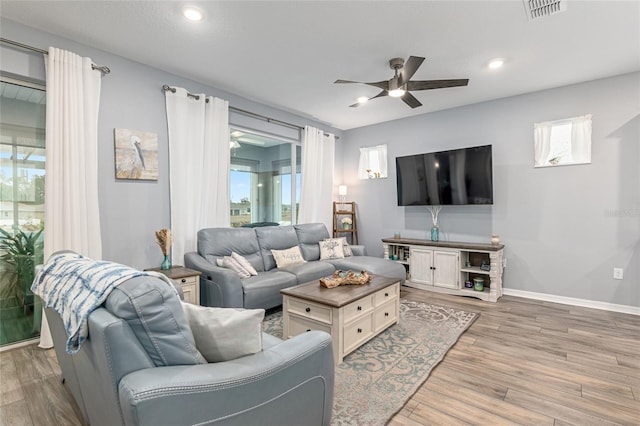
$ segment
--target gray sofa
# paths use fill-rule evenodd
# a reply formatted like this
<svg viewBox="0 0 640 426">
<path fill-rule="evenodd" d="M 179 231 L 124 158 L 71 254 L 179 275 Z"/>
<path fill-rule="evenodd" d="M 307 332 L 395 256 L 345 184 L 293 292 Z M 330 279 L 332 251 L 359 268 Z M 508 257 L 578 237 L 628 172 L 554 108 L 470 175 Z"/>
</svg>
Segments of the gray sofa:
<svg viewBox="0 0 640 426">
<path fill-rule="evenodd" d="M 373 274 L 397 278 L 404 284 L 406 272 L 402 265 L 379 258 L 367 256 L 363 246 L 351 246 L 354 256 L 330 260 L 320 260 L 320 251 L 319 242 L 330 237 L 325 225 L 320 223 L 281 226 L 248 228 L 213 228 L 203 229 L 198 232 L 198 252 L 185 253 L 185 266 L 201 272 L 200 303 L 205 306 L 259 308 L 269 309 L 283 304 L 280 290 L 331 275 L 337 269 L 358 271 L 364 269 Z M 217 266 L 216 260 L 230 255 L 233 251 L 246 258 L 257 271 L 258 275 L 242 279 L 232 270 Z M 277 269 L 271 249 L 283 250 L 298 245 L 306 263 Z"/>
<path fill-rule="evenodd" d="M 65 350 L 66 333 L 60 316 L 52 309 L 47 307 L 46 312 L 63 378 L 81 411 L 85 422 L 92 425 L 187 425 L 200 424 L 233 425 L 327 425 L 330 421 L 333 397 L 334 367 L 331 337 L 327 333 L 312 331 L 285 341 L 263 333 L 263 351 L 227 362 L 207 363 L 195 348 L 192 335 L 177 295 L 166 281 L 154 277 L 140 276 L 126 281 L 113 290 L 104 304 L 90 314 L 88 321 L 89 335 L 77 354 L 69 355 Z"/>
</svg>

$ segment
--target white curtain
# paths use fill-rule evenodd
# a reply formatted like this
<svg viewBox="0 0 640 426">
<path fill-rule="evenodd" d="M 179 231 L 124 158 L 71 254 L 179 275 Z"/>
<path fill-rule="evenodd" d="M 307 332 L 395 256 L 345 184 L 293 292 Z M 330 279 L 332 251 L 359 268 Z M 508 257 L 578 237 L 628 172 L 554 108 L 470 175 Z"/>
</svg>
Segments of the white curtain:
<svg viewBox="0 0 640 426">
<path fill-rule="evenodd" d="M 102 255 L 98 193 L 97 125 L 101 82 L 101 72 L 93 69 L 91 58 L 83 58 L 71 52 L 51 47 L 45 57 L 46 71 L 46 151 L 45 214 L 46 237 L 44 247 L 45 260 L 55 251 L 69 249 L 94 259 L 101 259 Z"/>
<path fill-rule="evenodd" d="M 200 229 L 212 227 L 228 227 L 230 223 L 230 198 L 229 189 L 230 155 L 228 113 L 228 101 L 200 94 L 191 97 L 184 88 L 176 88 L 175 92 L 165 91 L 169 139 L 170 171 L 171 226 L 174 241 L 172 247 L 172 264 L 183 264 L 184 254 L 197 249 L 197 233 Z"/>
<path fill-rule="evenodd" d="M 325 223 L 330 233 L 332 228 L 332 215 L 333 183 L 335 152 L 335 136 L 331 134 L 325 135 L 323 131 L 307 125 L 304 130 L 304 135 L 302 147 L 302 165 L 300 209 L 298 223 Z"/>
<path fill-rule="evenodd" d="M 46 69 L 46 134 L 45 225 L 44 256 L 45 260 L 54 252 L 65 249 L 72 250 L 94 259 L 102 259 L 102 249 L 98 195 L 97 127 L 101 82 L 101 72 L 93 69 L 91 58 L 83 58 L 72 52 L 50 47 L 48 55 L 44 57 Z M 45 315 L 43 310 L 39 348 L 53 348 L 53 342 Z"/>
<path fill-rule="evenodd" d="M 368 179 L 370 173 L 377 178 L 384 178 L 388 176 L 387 163 L 387 144 L 370 147 L 364 147 L 360 148 L 360 156 L 358 170 L 358 177 L 361 179 Z"/>
<path fill-rule="evenodd" d="M 571 147 L 573 161 L 579 163 L 591 163 L 591 147 L 592 117 L 590 114 L 580 117 L 576 117 L 571 120 L 572 124 Z"/>
<path fill-rule="evenodd" d="M 541 166 L 546 164 L 549 154 L 551 146 L 551 131 L 553 122 L 534 123 L 534 166 Z"/>
</svg>

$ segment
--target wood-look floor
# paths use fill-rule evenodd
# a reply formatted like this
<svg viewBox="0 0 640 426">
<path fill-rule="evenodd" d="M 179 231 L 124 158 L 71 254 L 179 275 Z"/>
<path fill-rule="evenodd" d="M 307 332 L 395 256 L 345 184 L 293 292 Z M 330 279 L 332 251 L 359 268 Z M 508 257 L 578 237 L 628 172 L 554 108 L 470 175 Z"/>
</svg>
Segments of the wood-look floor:
<svg viewBox="0 0 640 426">
<path fill-rule="evenodd" d="M 465 332 L 424 384 L 390 422 L 391 426 L 435 424 L 453 425 L 466 424 L 498 425 L 505 424 L 549 425 L 640 425 L 640 317 L 631 315 L 505 296 L 496 303 L 483 302 L 473 298 L 441 295 L 403 287 L 402 297 L 481 313 L 475 323 Z"/>
<path fill-rule="evenodd" d="M 496 303 L 483 302 L 472 298 L 443 295 L 402 287 L 402 297 L 480 313 L 479 317 L 435 369 L 425 383 L 390 422 L 391 426 L 476 424 L 483 425 L 517 424 L 540 425 L 640 425 L 640 317 L 636 316 L 505 296 Z M 53 350 L 43 351 L 34 346 L 0 353 L 0 425 L 81 425 L 70 396 L 59 380 L 60 372 Z"/>
</svg>

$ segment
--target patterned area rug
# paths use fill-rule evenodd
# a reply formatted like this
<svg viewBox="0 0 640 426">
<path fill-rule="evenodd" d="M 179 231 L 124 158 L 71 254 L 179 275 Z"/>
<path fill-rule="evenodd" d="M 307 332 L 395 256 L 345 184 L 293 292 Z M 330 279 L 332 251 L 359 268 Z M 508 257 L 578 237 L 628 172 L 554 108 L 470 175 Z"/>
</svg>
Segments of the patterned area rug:
<svg viewBox="0 0 640 426">
<path fill-rule="evenodd" d="M 342 363 L 336 367 L 333 414 L 331 425 L 384 425 L 401 409 L 406 402 L 426 380 L 432 370 L 441 360 L 462 334 L 477 318 L 479 314 L 452 309 L 409 300 L 401 299 L 399 323 L 391 327 L 346 357 Z M 264 331 L 280 338 L 282 335 L 282 312 L 269 312 L 264 323 Z"/>
</svg>

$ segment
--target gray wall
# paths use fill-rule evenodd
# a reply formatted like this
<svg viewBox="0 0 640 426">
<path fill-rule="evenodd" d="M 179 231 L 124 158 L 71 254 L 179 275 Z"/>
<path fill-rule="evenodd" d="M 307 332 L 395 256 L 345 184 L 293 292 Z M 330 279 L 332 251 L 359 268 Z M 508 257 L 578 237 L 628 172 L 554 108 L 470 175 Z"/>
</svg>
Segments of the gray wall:
<svg viewBox="0 0 640 426">
<path fill-rule="evenodd" d="M 359 236 L 371 255 L 382 256 L 381 238 L 392 236 L 396 230 L 406 237 L 426 238 L 432 221 L 426 207 L 397 207 L 395 157 L 477 145 L 493 144 L 494 206 L 443 207 L 440 216 L 441 240 L 489 242 L 492 233 L 499 234 L 506 247 L 507 266 L 503 285 L 507 288 L 623 305 L 640 306 L 640 144 L 640 72 L 625 75 L 463 107 L 346 131 L 343 146 L 343 180 L 349 187 L 349 198 L 358 203 Z M 582 115 L 593 113 L 592 164 L 533 169 L 533 123 Z M 359 147 L 388 143 L 389 179 L 358 180 L 356 175 Z M 624 280 L 612 280 L 613 267 L 624 267 Z"/>
<path fill-rule="evenodd" d="M 469 106 L 342 132 L 305 118 L 292 115 L 99 50 L 2 19 L 0 25 L 3 37 L 45 49 L 50 45 L 74 51 L 112 69 L 112 73 L 103 78 L 99 123 L 99 189 L 104 258 L 141 268 L 159 265 L 162 256 L 154 238 L 154 231 L 169 226 L 168 153 L 164 96 L 160 88 L 165 83 L 227 99 L 234 106 L 300 125 L 309 124 L 342 136 L 336 145 L 336 183 L 349 185 L 349 200 L 357 201 L 360 239 L 371 255 L 382 256 L 381 239 L 399 231 L 406 237 L 426 238 L 431 219 L 425 207 L 396 207 L 395 156 L 486 144 L 494 145 L 494 187 L 495 205 L 491 206 L 445 207 L 441 214 L 441 239 L 468 241 L 488 241 L 492 233 L 498 233 L 506 246 L 505 287 L 515 289 L 640 307 L 640 188 L 639 107 L 640 73 L 632 74 Z M 533 169 L 532 125 L 536 122 L 588 114 L 593 114 L 593 149 L 591 165 Z M 126 128 L 156 132 L 159 138 L 159 180 L 155 182 L 116 182 L 114 176 L 113 128 Z M 360 181 L 356 177 L 359 147 L 388 143 L 390 165 L 388 179 Z M 41 80 L 45 77 L 43 63 L 39 55 L 28 54 L 2 45 L 0 49 L 0 69 Z M 276 133 L 283 130 L 233 113 L 232 123 Z M 612 267 L 624 267 L 624 281 L 612 280 Z"/>
<path fill-rule="evenodd" d="M 155 241 L 154 232 L 164 227 L 170 227 L 169 170 L 165 98 L 161 88 L 163 84 L 183 87 L 194 93 L 202 93 L 227 99 L 232 106 L 301 126 L 310 125 L 340 135 L 340 131 L 320 123 L 247 100 L 232 94 L 117 56 L 7 20 L 3 18 L 0 23 L 2 37 L 47 50 L 50 45 L 90 57 L 96 64 L 109 66 L 111 73 L 102 79 L 99 119 L 99 192 L 103 254 L 104 259 L 118 262 L 142 269 L 159 265 L 162 260 L 162 254 Z M 116 181 L 114 175 L 114 128 L 125 128 L 157 133 L 159 149 L 159 177 L 158 182 Z M 44 80 L 44 64 L 41 55 L 26 52 L 1 44 L 0 49 L 0 70 L 39 80 Z M 230 113 L 230 121 L 235 124 L 288 137 L 297 137 L 297 131 L 250 118 L 236 113 Z"/>
</svg>

